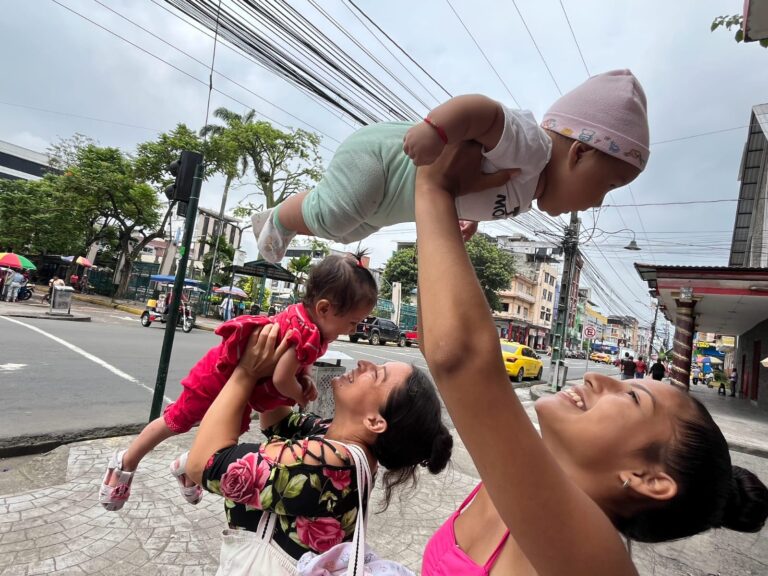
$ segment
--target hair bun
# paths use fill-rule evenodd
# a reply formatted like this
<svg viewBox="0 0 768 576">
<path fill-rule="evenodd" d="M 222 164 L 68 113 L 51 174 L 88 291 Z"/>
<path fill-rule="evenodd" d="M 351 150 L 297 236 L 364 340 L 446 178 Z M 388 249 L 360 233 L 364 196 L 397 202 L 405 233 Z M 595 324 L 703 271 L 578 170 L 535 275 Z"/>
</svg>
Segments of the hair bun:
<svg viewBox="0 0 768 576">
<path fill-rule="evenodd" d="M 757 532 L 761 530 L 768 516 L 768 490 L 758 477 L 751 472 L 738 466 L 732 466 L 732 478 L 731 489 L 722 520 L 721 526 L 733 530 L 743 532 Z"/>
<path fill-rule="evenodd" d="M 441 472 L 447 465 L 451 458 L 453 443 L 453 437 L 445 426 L 441 426 L 441 431 L 435 437 L 433 441 L 431 454 L 427 462 L 427 468 L 430 473 L 437 474 Z"/>
</svg>

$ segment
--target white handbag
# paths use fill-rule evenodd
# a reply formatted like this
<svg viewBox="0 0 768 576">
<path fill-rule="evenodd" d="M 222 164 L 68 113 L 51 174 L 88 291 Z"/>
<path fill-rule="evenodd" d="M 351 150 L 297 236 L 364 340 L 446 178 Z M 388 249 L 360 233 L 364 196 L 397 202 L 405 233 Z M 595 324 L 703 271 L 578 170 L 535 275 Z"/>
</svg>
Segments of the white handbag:
<svg viewBox="0 0 768 576">
<path fill-rule="evenodd" d="M 344 444 L 351 454 L 355 464 L 359 501 L 358 512 L 353 541 L 339 544 L 322 554 L 307 552 L 300 559 L 296 567 L 298 576 L 415 576 L 410 570 L 397 563 L 379 558 L 365 543 L 365 533 L 368 517 L 367 499 L 372 487 L 372 476 L 365 453 L 357 446 Z"/>
<path fill-rule="evenodd" d="M 224 529 L 222 533 L 222 542 L 219 566 L 215 576 L 296 576 L 295 559 L 273 543 L 272 538 L 277 518 L 275 514 L 268 512 L 264 512 L 261 517 L 256 532 L 241 530 Z"/>
</svg>

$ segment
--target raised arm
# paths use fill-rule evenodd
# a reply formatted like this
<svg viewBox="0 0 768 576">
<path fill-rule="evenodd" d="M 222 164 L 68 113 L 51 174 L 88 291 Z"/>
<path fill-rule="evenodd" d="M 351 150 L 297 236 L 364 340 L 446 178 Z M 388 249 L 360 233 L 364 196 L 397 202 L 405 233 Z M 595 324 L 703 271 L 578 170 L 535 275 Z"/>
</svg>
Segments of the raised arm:
<svg viewBox="0 0 768 576">
<path fill-rule="evenodd" d="M 416 219 L 418 238 L 418 270 L 422 337 L 425 358 L 459 434 L 467 447 L 498 511 L 513 537 L 540 576 L 635 575 L 635 571 L 616 530 L 597 505 L 570 480 L 544 445 L 525 412 L 504 370 L 498 336 L 486 301 L 455 225 L 457 216 L 453 196 L 447 191 L 454 185 L 450 175 L 479 171 L 479 150 L 468 152 L 465 146 L 459 153 L 449 148 L 436 164 L 418 171 L 416 183 Z"/>
<path fill-rule="evenodd" d="M 406 135 L 404 142 L 404 150 L 413 160 L 417 166 L 430 164 L 435 161 L 447 144 L 457 144 L 464 141 L 478 141 L 487 151 L 495 148 L 501 137 L 504 127 L 504 112 L 500 103 L 481 95 L 463 95 L 451 99 L 432 110 L 424 121 L 413 126 Z"/>
<path fill-rule="evenodd" d="M 209 458 L 220 449 L 237 444 L 240 433 L 241 416 L 246 407 L 256 381 L 263 377 L 271 375 L 277 361 L 286 351 L 289 345 L 286 339 L 276 347 L 277 339 L 279 335 L 279 326 L 271 324 L 263 327 L 259 332 L 252 335 L 245 354 L 234 372 L 204 416 L 190 450 L 186 470 L 187 476 L 195 482 L 200 484 L 203 469 Z"/>
</svg>

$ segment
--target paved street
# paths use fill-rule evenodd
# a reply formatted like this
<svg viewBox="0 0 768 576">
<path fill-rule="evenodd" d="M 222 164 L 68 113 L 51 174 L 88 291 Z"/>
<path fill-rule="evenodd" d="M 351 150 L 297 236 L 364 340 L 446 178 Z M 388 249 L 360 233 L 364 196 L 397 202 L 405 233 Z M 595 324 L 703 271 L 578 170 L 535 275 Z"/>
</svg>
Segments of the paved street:
<svg viewBox="0 0 768 576">
<path fill-rule="evenodd" d="M 33 435 L 59 435 L 79 430 L 121 427 L 142 424 L 148 418 L 165 325 L 154 324 L 148 328 L 142 327 L 136 316 L 124 312 L 76 302 L 72 311 L 91 316 L 92 322 L 70 322 L 41 319 L 0 317 L 0 333 L 2 337 L 2 363 L 0 367 L 0 386 L 3 396 L 4 412 L 0 424 L 0 447 L 15 438 Z M 211 331 L 193 330 L 189 335 L 177 330 L 165 394 L 167 402 L 175 399 L 181 391 L 180 381 L 191 367 L 219 339 Z M 358 358 L 375 362 L 404 361 L 426 369 L 426 363 L 417 347 L 399 348 L 394 345 L 372 346 L 364 342 L 355 344 L 339 340 L 330 347 L 354 358 L 344 363 L 349 368 Z M 568 360 L 569 379 L 583 376 L 586 360 Z M 615 368 L 590 363 L 590 368 L 612 373 Z M 548 377 L 550 368 L 548 358 L 544 358 L 544 380 Z M 527 392 L 523 399 L 528 402 Z"/>
</svg>

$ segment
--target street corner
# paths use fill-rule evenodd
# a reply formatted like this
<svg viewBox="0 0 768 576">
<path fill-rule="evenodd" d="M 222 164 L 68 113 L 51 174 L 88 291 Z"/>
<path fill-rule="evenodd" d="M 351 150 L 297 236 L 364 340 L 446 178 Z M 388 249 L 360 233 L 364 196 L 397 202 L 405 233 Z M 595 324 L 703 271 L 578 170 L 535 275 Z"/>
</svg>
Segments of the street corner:
<svg viewBox="0 0 768 576">
<path fill-rule="evenodd" d="M 28 301 L 24 301 L 10 302 L 0 301 L 0 316 L 4 316 L 10 318 L 23 318 L 34 319 L 57 320 L 80 322 L 91 322 L 91 316 L 75 312 L 65 313 L 53 312 L 48 305 L 40 303 Z"/>
</svg>

